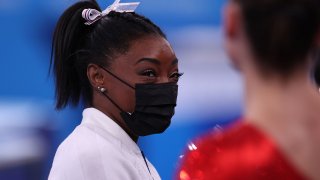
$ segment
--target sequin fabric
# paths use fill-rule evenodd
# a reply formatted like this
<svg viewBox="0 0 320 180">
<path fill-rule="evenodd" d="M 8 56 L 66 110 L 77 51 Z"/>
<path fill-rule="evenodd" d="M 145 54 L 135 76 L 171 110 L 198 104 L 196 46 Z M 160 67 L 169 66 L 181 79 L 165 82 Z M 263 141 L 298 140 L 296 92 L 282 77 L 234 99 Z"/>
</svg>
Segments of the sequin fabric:
<svg viewBox="0 0 320 180">
<path fill-rule="evenodd" d="M 274 143 L 254 126 L 248 124 L 240 123 L 223 133 L 215 134 L 209 134 L 200 138 L 192 144 L 195 148 L 189 149 L 181 160 L 181 165 L 176 176 L 176 179 L 181 180 L 233 180 L 233 179 L 238 180 L 281 180 L 299 180 L 306 179 L 295 169 L 278 149 Z"/>
</svg>

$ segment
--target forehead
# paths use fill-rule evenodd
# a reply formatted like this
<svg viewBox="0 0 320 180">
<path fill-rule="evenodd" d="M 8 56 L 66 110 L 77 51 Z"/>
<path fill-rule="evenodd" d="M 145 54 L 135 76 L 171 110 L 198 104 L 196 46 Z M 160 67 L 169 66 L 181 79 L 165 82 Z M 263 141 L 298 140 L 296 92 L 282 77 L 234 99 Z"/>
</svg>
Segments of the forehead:
<svg viewBox="0 0 320 180">
<path fill-rule="evenodd" d="M 119 55 L 119 59 L 130 59 L 130 62 L 133 62 L 137 61 L 142 58 L 154 58 L 160 60 L 160 61 L 171 60 L 176 59 L 175 54 L 171 46 L 167 40 L 162 37 L 154 36 L 148 36 L 134 41 L 130 46 L 129 50 L 124 55 L 120 56 Z"/>
</svg>

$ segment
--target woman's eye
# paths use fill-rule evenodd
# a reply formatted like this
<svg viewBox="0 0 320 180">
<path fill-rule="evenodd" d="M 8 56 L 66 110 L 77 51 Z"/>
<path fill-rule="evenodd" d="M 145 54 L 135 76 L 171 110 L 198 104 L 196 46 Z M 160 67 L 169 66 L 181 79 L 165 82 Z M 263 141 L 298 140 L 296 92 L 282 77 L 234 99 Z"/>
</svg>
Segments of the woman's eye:
<svg viewBox="0 0 320 180">
<path fill-rule="evenodd" d="M 147 70 L 142 73 L 143 76 L 152 77 L 156 77 L 156 75 L 155 71 L 151 70 Z"/>
<path fill-rule="evenodd" d="M 175 72 L 176 73 L 171 74 L 170 78 L 174 78 L 178 80 L 179 80 L 179 78 L 185 73 L 181 73 Z"/>
</svg>

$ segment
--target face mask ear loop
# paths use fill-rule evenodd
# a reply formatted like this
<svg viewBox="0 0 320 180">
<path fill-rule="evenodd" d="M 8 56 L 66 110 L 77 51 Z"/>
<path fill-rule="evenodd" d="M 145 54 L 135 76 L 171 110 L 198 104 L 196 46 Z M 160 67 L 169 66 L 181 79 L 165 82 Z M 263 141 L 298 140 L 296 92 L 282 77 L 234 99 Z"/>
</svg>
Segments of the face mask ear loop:
<svg viewBox="0 0 320 180">
<path fill-rule="evenodd" d="M 118 103 L 116 103 L 107 95 L 103 92 L 100 93 L 102 94 L 115 106 L 122 112 L 126 113 L 130 115 L 130 114 L 125 111 L 118 105 L 116 104 Z"/>
<path fill-rule="evenodd" d="M 111 75 L 112 76 L 124 84 L 128 86 L 133 89 L 135 89 L 135 87 L 134 87 L 125 81 L 121 79 L 114 74 L 112 72 L 101 66 L 98 66 L 101 68 Z"/>
</svg>

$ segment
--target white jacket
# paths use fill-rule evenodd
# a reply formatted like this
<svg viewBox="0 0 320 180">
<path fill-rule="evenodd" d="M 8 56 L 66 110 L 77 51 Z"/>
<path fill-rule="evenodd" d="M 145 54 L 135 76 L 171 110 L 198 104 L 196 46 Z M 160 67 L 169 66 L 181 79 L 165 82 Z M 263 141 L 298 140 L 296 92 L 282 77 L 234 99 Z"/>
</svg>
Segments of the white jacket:
<svg viewBox="0 0 320 180">
<path fill-rule="evenodd" d="M 157 180 L 161 179 L 152 164 L 147 160 L 150 172 L 139 148 L 136 143 L 132 140 L 122 128 L 107 116 L 98 110 L 93 108 L 88 108 L 83 111 L 83 118 L 82 122 L 66 139 L 59 147 L 56 153 L 48 180 Z"/>
</svg>

